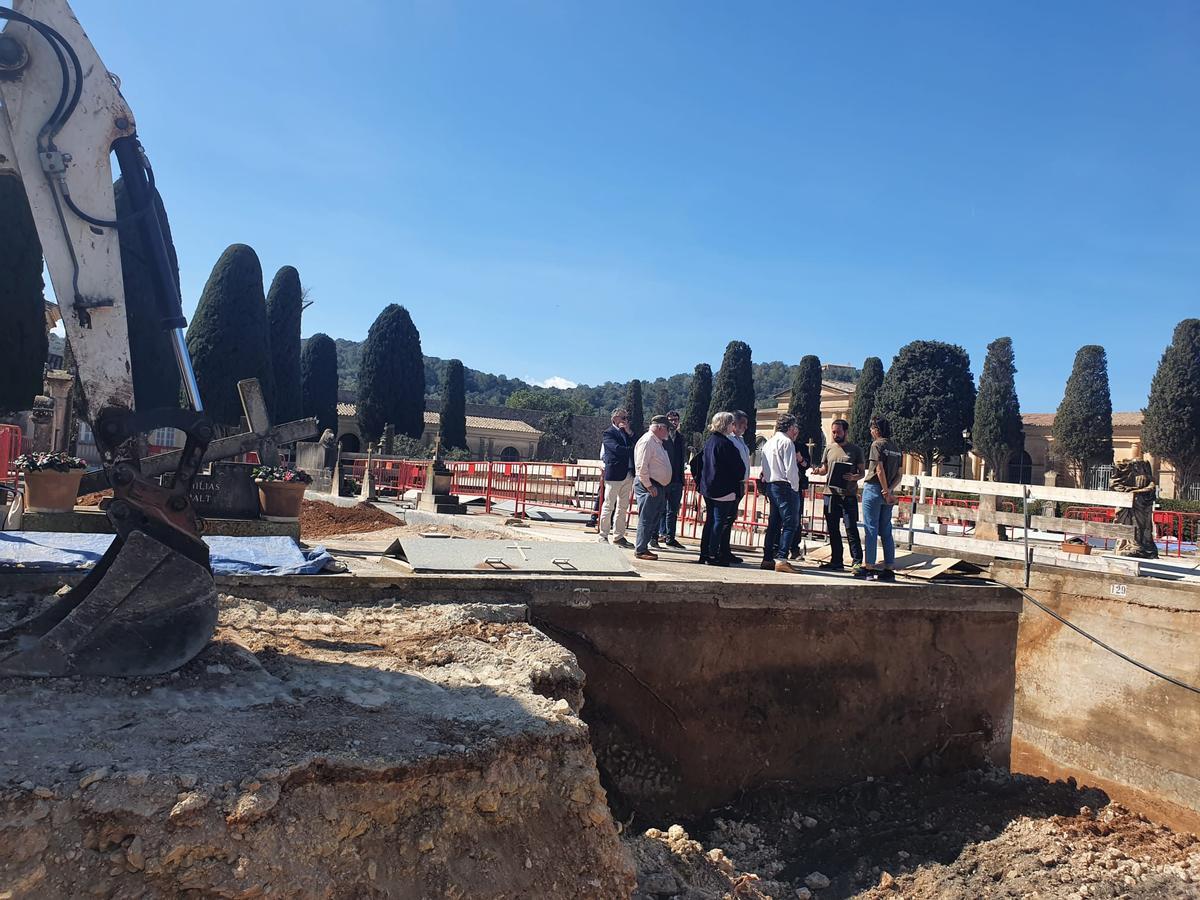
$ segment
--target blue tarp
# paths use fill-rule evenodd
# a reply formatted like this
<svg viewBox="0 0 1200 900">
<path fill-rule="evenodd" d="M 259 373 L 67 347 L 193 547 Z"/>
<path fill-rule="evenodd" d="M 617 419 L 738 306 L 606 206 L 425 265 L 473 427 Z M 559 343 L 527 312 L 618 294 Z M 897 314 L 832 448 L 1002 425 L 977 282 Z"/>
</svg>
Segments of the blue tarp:
<svg viewBox="0 0 1200 900">
<path fill-rule="evenodd" d="M 216 575 L 251 574 L 270 575 L 313 574 L 321 572 L 333 559 L 323 546 L 302 550 L 291 537 L 244 537 L 210 536 L 204 538 L 210 549 L 212 568 Z M 96 564 L 114 539 L 113 535 L 21 531 L 17 532 L 0 532 L 0 569 L 21 569 L 43 571 L 64 571 L 86 569 Z"/>
</svg>

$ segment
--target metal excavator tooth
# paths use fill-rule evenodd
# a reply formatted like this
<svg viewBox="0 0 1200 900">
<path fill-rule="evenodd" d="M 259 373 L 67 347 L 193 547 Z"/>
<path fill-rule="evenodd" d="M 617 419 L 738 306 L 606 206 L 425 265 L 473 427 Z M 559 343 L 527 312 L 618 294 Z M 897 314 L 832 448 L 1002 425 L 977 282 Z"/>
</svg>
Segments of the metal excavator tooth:
<svg viewBox="0 0 1200 900">
<path fill-rule="evenodd" d="M 162 541 L 143 531 L 134 530 L 124 539 L 118 536 L 89 576 L 45 610 L 0 633 L 0 675 L 39 677 L 94 675 L 128 677 L 164 674 L 188 662 L 207 644 L 215 629 L 219 604 L 214 580 L 207 563 L 207 548 L 200 542 L 202 561 L 196 559 L 199 549 L 168 546 L 176 541 L 166 534 Z"/>
</svg>

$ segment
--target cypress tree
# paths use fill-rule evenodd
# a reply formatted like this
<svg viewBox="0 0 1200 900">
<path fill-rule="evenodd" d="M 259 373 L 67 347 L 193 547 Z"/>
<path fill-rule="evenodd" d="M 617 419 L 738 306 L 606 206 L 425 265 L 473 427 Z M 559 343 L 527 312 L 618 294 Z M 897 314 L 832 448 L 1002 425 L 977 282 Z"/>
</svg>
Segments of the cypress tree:
<svg viewBox="0 0 1200 900">
<path fill-rule="evenodd" d="M 703 435 L 706 430 L 708 422 L 707 416 L 712 394 L 713 378 L 711 367 L 706 363 L 700 363 L 695 368 L 689 391 L 687 403 L 681 423 L 681 428 L 686 439 L 694 444 L 696 435 Z"/>
<path fill-rule="evenodd" d="M 1024 445 L 1023 428 L 1014 378 L 1016 372 L 1011 337 L 1001 337 L 989 344 L 980 381 L 975 407 L 972 440 L 976 453 L 987 463 L 990 481 L 1007 481 L 1009 458 Z"/>
<path fill-rule="evenodd" d="M 187 343 L 207 415 L 218 425 L 238 426 L 243 413 L 236 382 L 250 378 L 259 378 L 268 409 L 273 409 L 274 387 L 261 265 L 253 249 L 243 244 L 233 244 L 224 251 L 209 276 L 187 334 Z"/>
<path fill-rule="evenodd" d="M 815 458 L 810 460 L 815 466 L 823 453 L 824 443 L 820 404 L 822 381 L 821 363 L 816 355 L 805 355 L 796 369 L 791 388 L 791 398 L 788 412 L 796 417 L 800 429 L 795 445 L 802 450 L 807 457 L 810 453 L 808 445 L 811 440 L 813 445 L 811 452 Z"/>
<path fill-rule="evenodd" d="M 1113 460 L 1112 435 L 1112 411 L 1105 349 L 1097 345 L 1086 345 L 1077 352 L 1072 372 L 1067 381 L 1063 399 L 1058 408 L 1051 431 L 1054 454 L 1068 463 L 1079 486 L 1084 486 L 1089 466 L 1111 464 Z"/>
<path fill-rule="evenodd" d="M 398 433 L 419 441 L 424 429 L 424 365 L 419 334 L 407 310 L 398 304 L 390 304 L 381 312 L 372 325 L 363 348 L 359 374 L 358 418 L 364 439 L 373 443 L 380 437 L 384 424 L 391 422 Z"/>
<path fill-rule="evenodd" d="M 444 449 L 468 449 L 466 432 L 465 395 L 465 377 L 463 363 L 456 358 L 448 361 L 444 370 L 440 419 L 441 444 Z"/>
<path fill-rule="evenodd" d="M 634 437 L 640 437 L 644 432 L 645 428 L 644 424 L 645 420 L 644 411 L 642 382 L 638 379 L 633 379 L 627 386 L 624 404 L 629 417 L 628 422 Z"/>
<path fill-rule="evenodd" d="M 849 440 L 865 450 L 871 443 L 869 424 L 874 410 L 877 393 L 884 379 L 884 371 L 880 358 L 871 356 L 865 360 L 856 385 L 850 419 Z"/>
<path fill-rule="evenodd" d="M 274 276 L 266 300 L 275 393 L 275 399 L 272 416 L 277 424 L 301 418 L 302 403 L 300 377 L 300 355 L 302 296 L 301 284 L 297 270 L 291 266 L 283 266 Z"/>
<path fill-rule="evenodd" d="M 1195 481 L 1200 473 L 1200 318 L 1182 320 L 1174 330 L 1172 342 L 1164 352 L 1151 385 L 1148 404 L 1144 411 L 1143 438 L 1145 450 L 1170 462 L 1175 470 L 1176 496 Z"/>
<path fill-rule="evenodd" d="M 654 410 L 653 414 L 661 415 L 665 415 L 671 410 L 670 403 L 669 394 L 665 384 L 657 390 L 655 396 Z"/>
<path fill-rule="evenodd" d="M 892 438 L 901 449 L 922 459 L 924 473 L 929 474 L 936 458 L 965 453 L 966 447 L 962 432 L 971 427 L 976 395 L 968 354 L 962 347 L 935 341 L 915 341 L 903 346 L 888 370 L 876 397 L 874 413 L 888 418 L 892 431 Z"/>
<path fill-rule="evenodd" d="M 45 304 L 43 292 L 41 245 L 21 180 L 13 176 L 0 176 L 0 320 L 4 321 L 0 333 L 0 414 L 30 409 L 36 396 L 42 393 L 44 368 L 48 351 Z M 68 309 L 63 309 L 63 316 L 74 314 Z"/>
<path fill-rule="evenodd" d="M 136 407 L 140 409 L 179 407 L 181 400 L 181 380 L 169 334 L 161 326 L 162 313 L 159 308 L 153 272 L 137 224 L 127 218 L 134 213 L 122 177 L 114 185 L 117 221 L 125 224 L 118 226 L 131 363 Z M 178 260 L 165 210 L 161 197 L 155 188 L 155 204 L 165 240 L 176 290 L 180 287 Z"/>
<path fill-rule="evenodd" d="M 741 410 L 747 414 L 749 421 L 747 432 L 747 445 L 753 453 L 755 439 L 756 417 L 751 348 L 744 342 L 735 340 L 728 344 L 716 379 L 708 412 L 709 420 L 716 412 Z"/>
<path fill-rule="evenodd" d="M 307 340 L 300 359 L 301 417 L 316 417 L 321 433 L 328 427 L 336 436 L 339 430 L 337 416 L 338 370 L 336 344 L 327 334 L 317 333 Z"/>
</svg>

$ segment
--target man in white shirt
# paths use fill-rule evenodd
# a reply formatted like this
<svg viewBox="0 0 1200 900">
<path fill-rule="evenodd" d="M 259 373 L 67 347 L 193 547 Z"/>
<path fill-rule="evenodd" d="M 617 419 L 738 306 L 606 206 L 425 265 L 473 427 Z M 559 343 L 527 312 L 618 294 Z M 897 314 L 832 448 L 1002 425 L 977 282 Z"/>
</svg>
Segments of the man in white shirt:
<svg viewBox="0 0 1200 900">
<path fill-rule="evenodd" d="M 776 433 L 761 447 L 761 475 L 760 482 L 770 501 L 770 515 L 764 541 L 764 558 L 760 568 L 794 574 L 800 572 L 786 560 L 798 522 L 800 498 L 799 492 L 800 476 L 795 445 L 799 430 L 795 416 L 781 415 L 777 421 Z"/>
<path fill-rule="evenodd" d="M 634 449 L 634 463 L 636 474 L 633 491 L 638 508 L 638 522 L 635 545 L 635 554 L 638 559 L 655 560 L 659 557 L 648 549 L 650 540 L 656 537 L 666 502 L 666 488 L 671 481 L 673 469 L 671 461 L 663 442 L 668 435 L 669 423 L 666 415 L 656 415 L 652 418 L 650 430 L 640 438 Z"/>
</svg>

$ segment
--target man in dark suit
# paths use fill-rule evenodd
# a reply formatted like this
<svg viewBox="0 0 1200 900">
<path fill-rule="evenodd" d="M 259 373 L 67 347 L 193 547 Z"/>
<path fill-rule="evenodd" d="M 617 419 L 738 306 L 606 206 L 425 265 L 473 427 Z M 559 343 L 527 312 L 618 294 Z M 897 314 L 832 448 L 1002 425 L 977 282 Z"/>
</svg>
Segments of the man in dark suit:
<svg viewBox="0 0 1200 900">
<path fill-rule="evenodd" d="M 605 495 L 600 517 L 600 533 L 599 542 L 608 542 L 610 531 L 615 531 L 614 545 L 629 548 L 633 547 L 625 538 L 635 471 L 634 458 L 635 439 L 629 426 L 627 412 L 622 407 L 612 411 L 611 425 L 603 434 Z"/>
<path fill-rule="evenodd" d="M 651 545 L 656 547 L 659 543 L 677 549 L 686 549 L 676 539 L 676 528 L 684 487 L 684 471 L 686 463 L 686 447 L 684 439 L 679 430 L 681 415 L 676 409 L 667 414 L 669 425 L 669 433 L 665 445 L 672 464 L 673 474 L 670 484 L 666 486 L 667 507 L 663 515 L 657 541 Z"/>
</svg>

